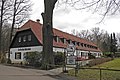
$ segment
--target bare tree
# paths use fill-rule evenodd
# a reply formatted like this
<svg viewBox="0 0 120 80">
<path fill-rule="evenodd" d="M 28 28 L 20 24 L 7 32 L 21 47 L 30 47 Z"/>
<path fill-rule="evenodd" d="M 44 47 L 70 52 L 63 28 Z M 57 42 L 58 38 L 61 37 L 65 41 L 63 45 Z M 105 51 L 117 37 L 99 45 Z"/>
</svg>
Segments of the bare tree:
<svg viewBox="0 0 120 80">
<path fill-rule="evenodd" d="M 12 5 L 13 7 L 11 9 L 12 15 L 11 20 L 12 18 L 12 25 L 10 33 L 10 43 L 12 41 L 13 33 L 13 31 L 15 24 L 20 24 L 24 22 L 27 18 L 29 18 L 30 13 L 29 13 L 31 10 L 31 5 L 32 5 L 29 0 L 12 0 Z"/>
<path fill-rule="evenodd" d="M 55 2 L 56 4 L 57 0 L 44 0 L 44 12 L 42 13 L 43 21 L 43 30 L 42 28 L 43 34 L 43 55 L 42 59 L 43 57 L 42 62 L 42 68 L 46 69 L 49 68 L 50 68 L 50 66 L 46 67 L 46 64 L 52 64 L 53 65 L 54 64 L 53 49 L 53 30 L 52 32 L 53 28 L 52 20 L 53 18 L 52 19 L 53 15 L 53 11 L 55 6 Z"/>
<path fill-rule="evenodd" d="M 9 35 L 10 33 L 10 38 L 8 42 L 9 42 L 13 41 L 12 40 L 13 30 L 15 25 L 18 24 L 22 23 L 24 21 L 28 18 L 29 18 L 29 13 L 31 10 L 31 4 L 29 0 L 0 0 L 0 52 L 1 54 L 3 50 L 4 52 L 4 46 L 6 46 L 6 44 L 3 45 L 2 43 L 4 43 L 1 41 L 6 41 L 6 39 L 3 35 L 5 34 L 7 35 L 9 34 L 6 34 L 5 30 L 6 30 L 5 27 L 7 21 L 11 22 L 9 21 L 11 21 L 12 25 L 12 27 L 10 26 L 6 26 L 10 29 L 7 31 L 10 31 Z M 9 47 L 10 44 L 11 43 L 7 44 Z M 11 32 L 10 30 L 11 27 Z M 8 43 L 6 42 L 4 42 L 6 43 Z"/>
<path fill-rule="evenodd" d="M 43 14 L 42 12 L 43 22 L 43 63 L 47 64 L 54 64 L 53 55 L 53 33 L 52 28 L 53 28 L 52 24 L 52 20 L 53 12 L 56 2 L 58 1 L 59 4 L 63 4 L 67 5 L 67 4 L 73 7 L 78 10 L 86 9 L 86 8 L 90 9 L 91 7 L 94 8 L 94 12 L 103 12 L 100 14 L 103 14 L 103 19 L 101 21 L 105 18 L 106 15 L 110 13 L 110 14 L 114 14 L 118 12 L 119 12 L 120 0 L 44 0 L 44 3 L 45 7 L 44 5 L 45 9 Z M 43 64 L 44 69 L 45 67 L 45 65 Z"/>
<path fill-rule="evenodd" d="M 8 52 L 9 48 L 10 41 L 9 43 L 10 39 L 9 41 L 10 37 L 11 24 L 7 23 L 6 22 L 3 26 L 2 33 L 2 45 L 1 43 L 2 47 L 2 51 L 3 53 Z"/>
<path fill-rule="evenodd" d="M 2 47 L 2 40 L 3 42 L 2 37 L 2 29 L 5 21 L 11 17 L 9 17 L 10 15 L 9 10 L 11 5 L 10 2 L 10 0 L 1 0 L 0 3 L 0 60 L 2 57 L 2 52 L 3 54 L 2 49 L 3 45 Z"/>
<path fill-rule="evenodd" d="M 91 34 L 89 30 L 81 30 L 79 34 L 79 37 L 86 39 L 91 41 L 92 39 L 92 38 Z"/>
<path fill-rule="evenodd" d="M 32 5 L 29 0 L 12 0 L 11 3 L 12 1 L 11 14 L 12 12 L 11 16 L 12 14 L 11 21 L 12 19 L 12 24 L 10 34 L 10 44 L 12 40 L 14 35 L 13 34 L 15 25 L 17 24 L 21 24 L 22 23 L 28 18 L 30 14 L 29 13 L 31 10 L 31 5 Z M 10 53 L 9 51 L 8 58 L 10 58 Z"/>
<path fill-rule="evenodd" d="M 98 47 L 101 48 L 100 45 L 101 47 L 101 41 L 103 37 L 101 36 L 104 34 L 104 30 L 100 30 L 100 28 L 98 27 L 93 28 L 91 29 L 92 35 L 90 36 L 93 36 L 93 41 L 96 45 L 97 44 Z"/>
</svg>

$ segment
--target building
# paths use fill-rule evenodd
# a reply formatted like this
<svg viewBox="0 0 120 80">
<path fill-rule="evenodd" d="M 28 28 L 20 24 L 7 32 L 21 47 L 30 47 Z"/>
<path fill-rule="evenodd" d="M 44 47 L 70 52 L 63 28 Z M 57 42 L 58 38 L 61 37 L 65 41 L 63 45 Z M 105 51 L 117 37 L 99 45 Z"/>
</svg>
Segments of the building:
<svg viewBox="0 0 120 80">
<path fill-rule="evenodd" d="M 24 24 L 17 32 L 15 35 L 15 36 L 10 46 L 10 58 L 12 62 L 12 63 L 16 63 L 23 62 L 24 60 L 24 55 L 28 52 L 36 52 L 34 51 L 41 52 L 42 50 L 42 25 L 41 23 L 37 21 L 37 22 L 30 20 Z M 96 56 L 94 57 L 100 57 L 101 53 L 102 54 L 100 50 L 96 45 L 91 42 L 84 39 L 78 37 L 71 34 L 66 33 L 61 31 L 57 29 L 53 29 L 54 36 L 53 39 L 53 47 L 54 45 L 53 50 L 55 52 L 64 52 L 66 49 L 68 45 L 68 44 L 72 44 L 76 46 L 76 50 L 75 51 L 78 55 L 78 59 L 80 60 L 85 59 L 89 59 L 88 55 L 91 54 Z"/>
</svg>

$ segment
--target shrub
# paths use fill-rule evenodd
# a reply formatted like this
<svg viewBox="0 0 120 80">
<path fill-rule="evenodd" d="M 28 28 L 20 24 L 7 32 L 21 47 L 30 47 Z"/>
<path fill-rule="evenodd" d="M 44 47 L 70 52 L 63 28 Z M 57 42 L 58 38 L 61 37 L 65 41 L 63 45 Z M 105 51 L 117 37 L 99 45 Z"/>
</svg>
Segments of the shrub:
<svg viewBox="0 0 120 80">
<path fill-rule="evenodd" d="M 105 52 L 103 53 L 105 57 L 113 57 L 113 53 L 109 52 Z"/>
<path fill-rule="evenodd" d="M 26 66 L 27 65 L 38 67 L 41 66 L 42 54 L 39 52 L 28 52 L 29 53 L 26 53 L 25 57 L 24 57 L 26 62 Z"/>
<path fill-rule="evenodd" d="M 88 64 L 90 67 L 96 65 L 106 62 L 111 61 L 113 59 L 111 58 L 97 58 L 99 59 L 94 59 L 88 62 L 90 63 Z"/>
<path fill-rule="evenodd" d="M 62 65 L 64 62 L 64 53 L 60 52 L 56 52 L 55 51 L 54 56 L 55 65 Z"/>
<path fill-rule="evenodd" d="M 91 54 L 88 54 L 90 60 L 91 59 L 95 59 L 95 56 Z"/>
<path fill-rule="evenodd" d="M 10 64 L 11 64 L 11 59 L 7 59 L 7 63 Z"/>
</svg>

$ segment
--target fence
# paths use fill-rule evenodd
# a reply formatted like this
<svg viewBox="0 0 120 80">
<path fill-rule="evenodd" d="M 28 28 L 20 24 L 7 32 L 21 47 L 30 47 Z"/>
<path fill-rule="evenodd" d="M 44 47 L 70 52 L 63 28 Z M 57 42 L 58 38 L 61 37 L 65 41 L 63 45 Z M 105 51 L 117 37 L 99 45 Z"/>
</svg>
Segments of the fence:
<svg viewBox="0 0 120 80">
<path fill-rule="evenodd" d="M 81 67 L 78 65 L 79 66 L 74 67 L 76 66 L 66 66 L 66 68 L 71 68 L 71 70 L 67 71 L 69 75 L 73 74 L 71 75 L 74 76 L 78 77 L 78 80 L 120 80 L 120 70 L 114 69 L 100 68 L 94 68 L 86 67 L 88 68 Z M 61 65 L 52 65 L 50 66 L 63 67 L 63 65 L 59 66 Z"/>
<path fill-rule="evenodd" d="M 120 80 L 120 70 L 112 69 L 98 68 L 75 68 L 75 71 L 72 73 L 75 74 L 76 78 L 77 76 L 79 80 Z M 69 74 L 71 72 L 70 70 Z"/>
</svg>

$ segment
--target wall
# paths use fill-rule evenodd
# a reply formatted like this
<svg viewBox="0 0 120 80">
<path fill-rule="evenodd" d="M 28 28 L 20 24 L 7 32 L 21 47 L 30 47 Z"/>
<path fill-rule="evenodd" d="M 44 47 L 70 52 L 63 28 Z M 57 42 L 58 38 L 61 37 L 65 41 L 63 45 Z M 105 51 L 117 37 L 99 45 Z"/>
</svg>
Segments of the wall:
<svg viewBox="0 0 120 80">
<path fill-rule="evenodd" d="M 19 63 L 23 61 L 24 61 L 24 54 L 27 52 L 35 52 L 33 51 L 41 52 L 42 50 L 42 46 L 35 46 L 31 47 L 25 47 L 15 48 L 11 48 L 10 51 L 10 58 L 13 64 L 14 63 Z M 15 53 L 17 52 L 21 52 L 21 59 L 15 59 Z"/>
</svg>

